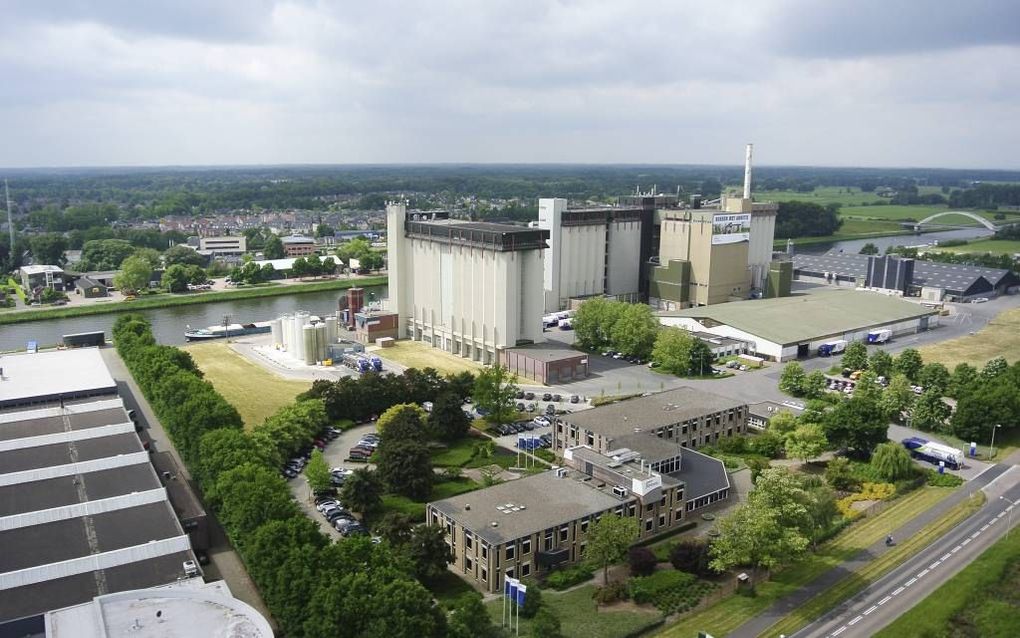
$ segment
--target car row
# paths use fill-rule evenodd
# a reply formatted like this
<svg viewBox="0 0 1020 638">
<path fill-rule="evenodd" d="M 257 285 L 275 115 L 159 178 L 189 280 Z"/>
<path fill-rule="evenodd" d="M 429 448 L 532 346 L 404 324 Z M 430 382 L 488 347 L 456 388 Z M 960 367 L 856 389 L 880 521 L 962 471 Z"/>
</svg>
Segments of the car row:
<svg viewBox="0 0 1020 638">
<path fill-rule="evenodd" d="M 349 461 L 363 462 L 367 462 L 375 452 L 381 439 L 379 435 L 374 433 L 367 433 L 349 450 L 348 457 Z"/>
<path fill-rule="evenodd" d="M 281 470 L 281 474 L 287 479 L 292 479 L 297 477 L 310 459 L 314 449 L 324 450 L 327 444 L 335 439 L 342 433 L 342 429 L 331 426 L 327 426 L 313 441 L 312 444 L 302 449 L 298 455 L 287 461 Z"/>
<path fill-rule="evenodd" d="M 315 498 L 315 508 L 331 525 L 337 531 L 344 537 L 359 535 L 367 535 L 368 531 L 343 505 L 339 500 L 333 497 L 324 495 Z"/>
<path fill-rule="evenodd" d="M 607 357 L 616 360 L 620 360 L 636 364 L 643 364 L 647 362 L 643 359 L 636 356 L 628 355 L 622 352 L 613 351 L 605 351 L 601 353 L 603 357 Z"/>
</svg>

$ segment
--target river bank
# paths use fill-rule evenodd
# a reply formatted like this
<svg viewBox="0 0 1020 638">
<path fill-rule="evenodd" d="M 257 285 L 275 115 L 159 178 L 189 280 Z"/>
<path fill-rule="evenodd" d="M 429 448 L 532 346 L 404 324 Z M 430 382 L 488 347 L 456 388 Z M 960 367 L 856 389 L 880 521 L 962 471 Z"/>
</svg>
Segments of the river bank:
<svg viewBox="0 0 1020 638">
<path fill-rule="evenodd" d="M 388 280 L 385 276 L 356 278 L 284 285 L 274 285 L 218 292 L 207 292 L 173 295 L 162 295 L 146 299 L 85 306 L 45 308 L 34 310 L 12 311 L 0 313 L 0 325 L 7 325 L 30 322 L 146 310 L 229 301 L 311 293 L 344 289 L 356 286 L 365 287 L 385 285 Z"/>
</svg>

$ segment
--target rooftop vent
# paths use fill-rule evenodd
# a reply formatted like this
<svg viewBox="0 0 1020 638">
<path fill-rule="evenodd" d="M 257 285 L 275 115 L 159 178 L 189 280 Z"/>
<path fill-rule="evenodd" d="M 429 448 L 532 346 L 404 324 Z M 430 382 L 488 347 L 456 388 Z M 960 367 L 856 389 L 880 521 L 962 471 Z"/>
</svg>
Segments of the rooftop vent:
<svg viewBox="0 0 1020 638">
<path fill-rule="evenodd" d="M 464 508 L 465 510 L 466 511 L 470 511 L 471 507 L 470 504 L 465 504 Z"/>
<path fill-rule="evenodd" d="M 499 526 L 499 524 L 497 521 L 493 521 L 489 523 L 491 527 L 495 528 Z"/>
</svg>

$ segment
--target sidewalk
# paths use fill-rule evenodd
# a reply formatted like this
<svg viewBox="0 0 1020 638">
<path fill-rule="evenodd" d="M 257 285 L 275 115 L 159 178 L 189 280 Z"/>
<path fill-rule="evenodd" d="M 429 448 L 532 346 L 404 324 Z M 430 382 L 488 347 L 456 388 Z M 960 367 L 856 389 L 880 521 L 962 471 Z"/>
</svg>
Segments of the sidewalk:
<svg viewBox="0 0 1020 638">
<path fill-rule="evenodd" d="M 729 638 L 756 638 L 781 619 L 853 572 L 864 566 L 888 550 L 883 540 L 860 552 L 851 559 L 831 569 L 807 585 L 780 600 L 763 612 L 742 625 L 729 634 Z M 1000 464 L 994 466 L 977 478 L 967 483 L 954 493 L 929 509 L 890 533 L 896 538 L 908 538 L 929 523 L 935 520 L 951 508 L 982 488 L 1009 469 L 1010 465 Z"/>
</svg>

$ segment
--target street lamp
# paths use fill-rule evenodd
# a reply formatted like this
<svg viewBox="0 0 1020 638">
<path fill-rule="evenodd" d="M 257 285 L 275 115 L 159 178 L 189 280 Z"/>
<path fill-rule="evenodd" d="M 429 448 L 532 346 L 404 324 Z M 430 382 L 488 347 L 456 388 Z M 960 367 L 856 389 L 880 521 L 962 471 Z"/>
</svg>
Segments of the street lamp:
<svg viewBox="0 0 1020 638">
<path fill-rule="evenodd" d="M 1001 424 L 997 424 L 993 427 L 992 432 L 991 441 L 989 451 L 989 461 L 991 461 L 994 455 L 994 445 L 995 433 L 998 428 L 1001 428 Z"/>
<path fill-rule="evenodd" d="M 1011 508 L 1007 510 L 1007 530 L 1006 537 L 1008 538 L 1011 527 L 1011 520 L 1012 510 Z M 1020 505 L 1020 501 L 1014 501 L 1004 496 L 1000 495 L 1000 500 L 1005 500 L 1015 507 Z"/>
</svg>

